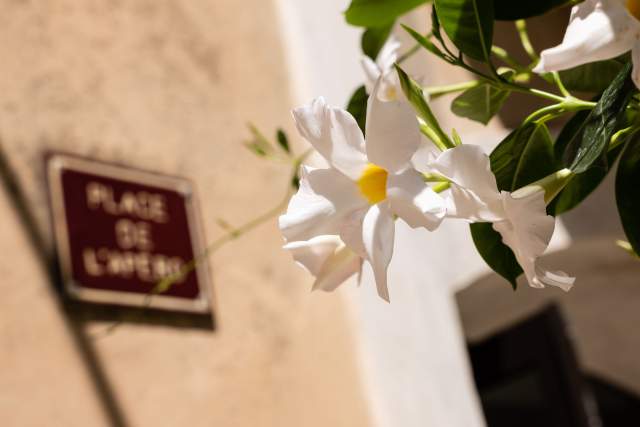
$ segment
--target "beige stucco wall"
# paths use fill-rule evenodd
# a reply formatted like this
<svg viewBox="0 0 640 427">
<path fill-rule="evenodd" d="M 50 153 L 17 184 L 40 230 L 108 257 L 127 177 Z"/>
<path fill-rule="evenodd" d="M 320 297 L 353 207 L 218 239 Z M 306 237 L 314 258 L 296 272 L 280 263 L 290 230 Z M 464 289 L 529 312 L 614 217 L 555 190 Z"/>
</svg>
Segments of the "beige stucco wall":
<svg viewBox="0 0 640 427">
<path fill-rule="evenodd" d="M 196 0 L 80 1 L 0 1 L 0 141 L 23 186 L 40 228 L 50 242 L 42 157 L 46 150 L 62 150 L 151 170 L 186 176 L 196 182 L 208 241 L 224 232 L 215 224 L 218 217 L 237 225 L 279 201 L 288 177 L 286 168 L 257 160 L 241 146 L 249 119 L 267 130 L 289 121 L 289 84 L 272 1 Z M 215 332 L 126 323 L 108 335 L 96 338 L 109 324 L 95 321 L 85 325 L 63 315 L 36 255 L 4 190 L 0 192 L 0 364 L 0 424 L 10 426 L 96 426 L 117 424 L 135 426 L 369 426 L 367 406 L 360 380 L 349 322 L 340 295 L 309 294 L 310 278 L 294 267 L 287 255 L 280 250 L 281 240 L 274 221 L 221 250 L 211 261 L 216 293 L 218 328 Z M 111 391 L 115 399 L 107 406 L 85 362 L 88 352 L 96 355 L 95 369 L 104 375 L 103 391 Z M 89 339 L 86 351 L 78 351 L 78 332 Z"/>
</svg>

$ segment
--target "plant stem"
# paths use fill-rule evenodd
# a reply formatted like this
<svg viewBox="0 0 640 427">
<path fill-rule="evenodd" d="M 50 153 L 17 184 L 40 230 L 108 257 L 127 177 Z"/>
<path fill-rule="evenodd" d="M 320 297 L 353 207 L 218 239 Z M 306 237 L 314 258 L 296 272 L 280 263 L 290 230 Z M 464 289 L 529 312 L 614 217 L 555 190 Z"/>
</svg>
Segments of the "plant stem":
<svg viewBox="0 0 640 427">
<path fill-rule="evenodd" d="M 501 60 L 508 65 L 513 68 L 517 70 L 523 70 L 523 67 L 515 61 L 515 59 L 510 56 L 506 50 L 498 46 L 494 45 L 492 47 L 492 53 Z"/>
<path fill-rule="evenodd" d="M 471 81 L 463 82 L 455 84 L 439 86 L 425 87 L 424 92 L 434 99 L 447 94 L 464 91 L 481 85 L 484 82 L 480 80 L 473 80 Z"/>
<path fill-rule="evenodd" d="M 398 58 L 396 62 L 400 64 L 411 57 L 412 56 L 420 49 L 421 45 L 417 43 L 399 57 Z"/>
<path fill-rule="evenodd" d="M 534 64 L 539 61 L 539 57 L 532 45 L 528 35 L 526 24 L 525 20 L 521 19 L 516 21 L 515 24 L 523 48 Z"/>
<path fill-rule="evenodd" d="M 558 72 L 554 71 L 552 74 L 554 80 L 558 88 L 563 95 L 568 98 L 572 97 L 571 93 L 567 90 L 562 81 Z"/>
</svg>

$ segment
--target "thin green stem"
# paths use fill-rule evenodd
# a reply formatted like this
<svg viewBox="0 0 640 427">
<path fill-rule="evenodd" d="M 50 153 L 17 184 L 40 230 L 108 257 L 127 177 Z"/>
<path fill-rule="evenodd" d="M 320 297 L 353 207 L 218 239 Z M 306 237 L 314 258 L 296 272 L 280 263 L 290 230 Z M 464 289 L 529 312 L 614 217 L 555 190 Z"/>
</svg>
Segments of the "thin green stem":
<svg viewBox="0 0 640 427">
<path fill-rule="evenodd" d="M 507 51 L 499 46 L 493 45 L 492 48 L 492 53 L 501 60 L 508 65 L 516 70 L 524 68 L 514 60 L 516 59 L 511 57 Z"/>
<path fill-rule="evenodd" d="M 544 107 L 532 113 L 524 120 L 523 124 L 527 124 L 533 122 L 542 123 L 555 118 L 562 114 L 569 112 L 574 112 L 594 108 L 595 103 L 573 99 L 567 99 L 559 103 Z"/>
<path fill-rule="evenodd" d="M 474 80 L 455 84 L 448 85 L 426 87 L 423 89 L 425 93 L 434 99 L 447 94 L 459 92 L 467 90 L 481 85 L 484 82 L 480 80 Z"/>
<path fill-rule="evenodd" d="M 417 52 L 420 50 L 421 44 L 417 43 L 399 57 L 398 58 L 396 62 L 400 64 L 411 57 L 412 56 Z"/>
<path fill-rule="evenodd" d="M 534 64 L 539 61 L 539 57 L 532 45 L 528 34 L 525 20 L 520 20 L 515 21 L 515 25 L 523 48 Z"/>
<path fill-rule="evenodd" d="M 567 90 L 562 81 L 558 72 L 554 71 L 552 74 L 554 81 L 556 85 L 560 91 L 565 97 L 570 98 L 572 97 L 571 93 Z"/>
<path fill-rule="evenodd" d="M 150 292 L 146 295 L 142 306 L 142 310 L 146 310 L 150 307 L 153 297 L 167 291 L 170 287 L 190 273 L 204 260 L 226 245 L 242 236 L 281 213 L 287 206 L 293 191 L 289 183 L 284 197 L 277 205 L 251 220 L 236 228 L 230 228 L 225 222 L 224 227 L 227 228 L 227 232 L 215 240 L 200 253 L 181 268 L 179 272 L 165 277 L 158 282 Z M 313 148 L 309 148 L 299 156 L 293 159 L 292 166 L 293 173 L 296 174 L 303 161 L 313 152 Z M 111 324 L 100 333 L 96 335 L 92 338 L 97 339 L 108 335 L 116 329 L 124 321 L 120 320 Z"/>
</svg>

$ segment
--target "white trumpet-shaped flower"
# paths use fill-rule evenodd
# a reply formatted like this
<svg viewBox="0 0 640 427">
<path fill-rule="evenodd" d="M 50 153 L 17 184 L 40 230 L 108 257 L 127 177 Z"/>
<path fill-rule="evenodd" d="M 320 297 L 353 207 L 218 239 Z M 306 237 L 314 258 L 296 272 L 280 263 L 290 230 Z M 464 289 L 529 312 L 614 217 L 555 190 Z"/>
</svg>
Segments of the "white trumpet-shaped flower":
<svg viewBox="0 0 640 427">
<path fill-rule="evenodd" d="M 401 218 L 412 227 L 423 227 L 434 230 L 445 216 L 444 200 L 424 183 L 422 175 L 411 166 L 411 159 L 420 145 L 420 135 L 415 115 L 405 98 L 387 102 L 380 101 L 378 94 L 382 86 L 380 80 L 369 97 L 366 130 L 366 141 L 354 118 L 344 110 L 328 106 L 322 98 L 317 98 L 309 104 L 294 110 L 293 115 L 299 132 L 329 164 L 330 168 L 320 169 L 303 166 L 299 191 L 292 197 L 286 213 L 279 218 L 279 226 L 287 242 L 286 248 L 317 277 L 322 270 L 317 264 L 324 264 L 330 259 L 327 269 L 343 255 L 333 239 L 333 252 L 326 245 L 321 248 L 317 247 L 319 236 L 338 236 L 347 248 L 363 260 L 371 264 L 379 295 L 388 301 L 387 270 L 393 251 L 395 225 L 394 216 Z M 327 285 L 317 284 L 317 288 L 328 290 L 335 288 L 337 282 L 329 281 Z M 313 256 L 314 261 L 303 260 L 304 255 L 320 253 L 324 256 Z M 329 258 L 325 256 L 329 251 L 333 254 Z"/>
<path fill-rule="evenodd" d="M 640 88 L 640 0 L 587 0 L 572 8 L 570 19 L 562 44 L 542 51 L 540 61 L 534 70 L 537 73 L 564 70 L 588 63 L 613 58 L 631 50 L 634 67 L 632 75 L 634 81 Z"/>
<path fill-rule="evenodd" d="M 399 41 L 391 35 L 380 51 L 375 62 L 367 56 L 362 56 L 361 63 L 365 76 L 365 87 L 368 94 L 372 93 L 376 84 L 380 79 L 380 89 L 377 94 L 381 101 L 391 101 L 398 98 L 400 91 L 400 84 L 398 76 L 394 69 L 394 65 L 398 58 L 398 51 L 401 45 Z"/>
<path fill-rule="evenodd" d="M 537 260 L 547 249 L 555 227 L 555 219 L 546 214 L 546 204 L 544 200 L 544 189 L 523 193 L 519 191 L 512 193 L 498 190 L 495 177 L 491 171 L 489 158 L 480 147 L 473 145 L 463 145 L 443 152 L 430 166 L 433 172 L 441 175 L 451 181 L 451 191 L 448 198 L 447 216 L 465 219 L 471 222 L 492 222 L 495 230 L 501 234 L 503 242 L 510 247 L 523 270 L 530 286 L 540 288 L 546 285 L 556 286 L 567 292 L 576 280 L 562 272 L 549 272 L 539 266 Z"/>
</svg>

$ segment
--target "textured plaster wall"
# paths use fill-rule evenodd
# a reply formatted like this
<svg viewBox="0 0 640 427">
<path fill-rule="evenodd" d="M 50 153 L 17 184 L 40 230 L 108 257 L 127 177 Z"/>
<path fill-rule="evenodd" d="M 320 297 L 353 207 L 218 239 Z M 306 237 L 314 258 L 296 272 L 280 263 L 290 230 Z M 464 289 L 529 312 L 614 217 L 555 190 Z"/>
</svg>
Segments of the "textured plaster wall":
<svg viewBox="0 0 640 427">
<path fill-rule="evenodd" d="M 220 235 L 217 217 L 237 225 L 270 207 L 282 197 L 289 171 L 257 160 L 241 146 L 247 119 L 266 129 L 289 122 L 289 78 L 283 59 L 274 6 L 270 1 L 195 0 L 191 1 L 149 0 L 26 1 L 0 0 L 0 141 L 22 184 L 41 230 L 51 244 L 42 160 L 45 150 L 60 150 L 192 178 L 198 188 L 208 241 Z M 310 295 L 310 279 L 291 264 L 289 256 L 278 249 L 282 242 L 273 222 L 220 251 L 211 261 L 217 299 L 217 332 L 125 323 L 105 337 L 90 338 L 103 333 L 108 323 L 67 321 L 59 309 L 44 272 L 4 191 L 0 191 L 0 367 L 0 424 L 11 426 L 96 426 L 114 424 L 137 426 L 367 426 L 368 414 L 354 356 L 351 333 L 340 295 Z M 94 366 L 104 374 L 102 389 L 112 392 L 113 401 L 107 405 L 84 361 L 88 352 L 77 350 L 77 331 L 89 338 L 87 351 L 96 355 Z"/>
</svg>

